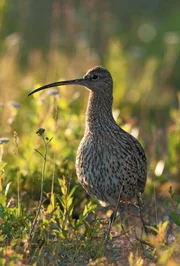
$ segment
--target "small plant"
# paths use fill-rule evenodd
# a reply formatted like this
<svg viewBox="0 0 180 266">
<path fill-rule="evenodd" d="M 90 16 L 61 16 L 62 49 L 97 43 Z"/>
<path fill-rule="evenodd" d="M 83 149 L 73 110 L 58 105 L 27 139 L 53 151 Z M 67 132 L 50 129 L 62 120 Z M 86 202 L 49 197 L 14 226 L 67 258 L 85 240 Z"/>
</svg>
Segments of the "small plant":
<svg viewBox="0 0 180 266">
<path fill-rule="evenodd" d="M 35 133 L 43 140 L 44 146 L 44 154 L 43 154 L 39 151 L 35 149 L 36 152 L 42 156 L 43 160 L 42 174 L 41 181 L 41 185 L 40 198 L 38 207 L 35 218 L 34 219 L 30 232 L 30 241 L 33 237 L 34 233 L 36 224 L 37 224 L 38 218 L 40 214 L 41 208 L 43 201 L 44 183 L 45 172 L 46 164 L 47 157 L 48 145 L 52 139 L 52 138 L 50 139 L 44 135 L 45 129 L 41 128 Z"/>
<path fill-rule="evenodd" d="M 180 195 L 178 195 L 174 192 L 173 191 L 171 186 L 169 190 L 170 199 L 166 201 L 166 209 L 167 207 L 169 217 L 172 222 L 178 226 L 180 226 L 180 215 L 178 209 L 179 211 L 180 205 Z"/>
</svg>

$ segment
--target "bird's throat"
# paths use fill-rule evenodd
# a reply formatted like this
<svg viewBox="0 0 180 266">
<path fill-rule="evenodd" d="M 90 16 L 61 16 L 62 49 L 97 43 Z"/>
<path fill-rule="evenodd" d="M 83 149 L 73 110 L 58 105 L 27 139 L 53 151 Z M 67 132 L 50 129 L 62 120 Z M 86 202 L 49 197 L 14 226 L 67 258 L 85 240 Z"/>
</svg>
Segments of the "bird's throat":
<svg viewBox="0 0 180 266">
<path fill-rule="evenodd" d="M 113 97 L 110 95 L 102 95 L 102 93 L 90 92 L 88 104 L 86 114 L 86 130 L 90 130 L 91 131 L 95 130 L 100 127 L 104 126 L 109 127 L 107 126 L 115 122 L 112 113 L 112 109 Z"/>
</svg>

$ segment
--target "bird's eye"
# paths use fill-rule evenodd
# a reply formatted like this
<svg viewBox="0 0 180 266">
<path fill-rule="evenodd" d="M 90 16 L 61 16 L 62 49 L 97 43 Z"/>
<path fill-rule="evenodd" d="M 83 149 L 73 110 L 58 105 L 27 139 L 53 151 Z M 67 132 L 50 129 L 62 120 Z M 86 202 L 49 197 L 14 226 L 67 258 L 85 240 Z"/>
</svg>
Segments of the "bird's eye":
<svg viewBox="0 0 180 266">
<path fill-rule="evenodd" d="M 92 80 L 94 80 L 98 79 L 98 76 L 94 74 L 92 77 Z"/>
</svg>

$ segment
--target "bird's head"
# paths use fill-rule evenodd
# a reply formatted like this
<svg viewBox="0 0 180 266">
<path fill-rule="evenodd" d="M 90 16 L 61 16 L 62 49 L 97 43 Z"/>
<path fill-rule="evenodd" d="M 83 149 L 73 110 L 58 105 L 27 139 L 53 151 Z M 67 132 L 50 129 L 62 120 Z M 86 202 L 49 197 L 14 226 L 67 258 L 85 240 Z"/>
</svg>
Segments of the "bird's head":
<svg viewBox="0 0 180 266">
<path fill-rule="evenodd" d="M 94 92 L 100 93 L 111 94 L 112 94 L 112 87 L 113 83 L 111 75 L 109 71 L 102 67 L 98 66 L 96 67 L 91 69 L 85 74 L 83 78 L 84 80 L 84 86 L 88 88 L 90 90 Z"/>
<path fill-rule="evenodd" d="M 37 89 L 28 94 L 30 95 L 37 92 L 48 88 L 65 85 L 79 85 L 87 87 L 89 90 L 94 92 L 95 93 L 105 94 L 108 95 L 112 95 L 112 91 L 113 83 L 111 75 L 108 70 L 100 66 L 97 66 L 97 67 L 90 69 L 83 77 L 83 78 L 73 80 L 61 81 L 56 82 L 45 85 Z"/>
</svg>

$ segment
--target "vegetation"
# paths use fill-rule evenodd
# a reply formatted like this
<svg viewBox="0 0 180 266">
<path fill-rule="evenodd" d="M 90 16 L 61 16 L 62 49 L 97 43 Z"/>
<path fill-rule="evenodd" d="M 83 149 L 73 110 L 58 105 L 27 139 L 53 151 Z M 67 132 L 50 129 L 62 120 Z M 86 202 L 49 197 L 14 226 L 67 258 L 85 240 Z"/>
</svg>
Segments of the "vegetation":
<svg viewBox="0 0 180 266">
<path fill-rule="evenodd" d="M 165 29 L 171 18 L 179 23 L 178 17 L 170 13 L 166 21 L 161 20 L 162 31 L 152 41 L 142 43 L 138 46 L 133 34 L 128 37 L 127 30 L 124 26 L 123 34 L 108 34 L 108 40 L 103 50 L 104 58 L 96 46 L 96 54 L 92 50 L 92 39 L 85 42 L 79 37 L 73 51 L 61 43 L 61 47 L 53 46 L 48 49 L 48 45 L 42 48 L 47 53 L 44 59 L 42 50 L 32 44 L 31 49 L 25 44 L 21 51 L 22 43 L 18 34 L 13 33 L 18 29 L 19 25 L 8 21 L 7 28 L 3 24 L 6 18 L 5 14 L 11 14 L 12 10 L 18 8 L 3 0 L 0 4 L 0 11 L 3 16 L 0 25 L 3 30 L 0 37 L 0 68 L 1 94 L 0 111 L 1 117 L 0 126 L 0 265 L 128 265 L 133 266 L 160 265 L 178 266 L 180 262 L 180 194 L 179 180 L 180 174 L 180 102 L 178 66 L 179 62 L 179 35 L 175 32 L 167 33 Z M 146 189 L 143 196 L 144 200 L 143 215 L 147 225 L 148 235 L 143 232 L 137 210 L 130 208 L 120 215 L 114 223 L 108 243 L 105 243 L 104 238 L 108 225 L 108 219 L 113 211 L 111 207 L 102 208 L 97 201 L 89 197 L 77 181 L 74 164 L 77 147 L 83 135 L 88 92 L 84 88 L 74 87 L 63 87 L 45 91 L 27 97 L 28 93 L 39 86 L 53 81 L 80 77 L 90 68 L 101 63 L 111 71 L 114 81 L 114 115 L 117 121 L 122 127 L 140 140 L 146 152 L 148 160 L 148 175 Z M 136 17 L 135 21 L 144 26 L 144 15 L 140 20 Z M 76 15 L 85 20 L 81 10 Z M 128 29 L 135 23 L 132 19 Z M 162 51 L 160 42 L 163 42 L 164 50 Z M 24 25 L 23 30 L 32 24 Z M 101 42 L 106 34 L 103 32 Z M 113 16 L 118 16 L 117 10 Z M 104 9 L 101 15 L 106 14 Z M 128 17 L 133 17 L 131 12 Z M 21 37 L 25 38 L 21 31 Z M 100 30 L 102 25 L 98 24 Z M 176 29 L 172 27 L 171 31 Z"/>
</svg>

